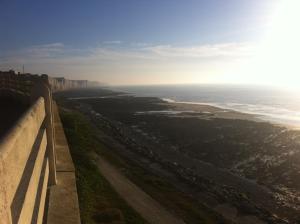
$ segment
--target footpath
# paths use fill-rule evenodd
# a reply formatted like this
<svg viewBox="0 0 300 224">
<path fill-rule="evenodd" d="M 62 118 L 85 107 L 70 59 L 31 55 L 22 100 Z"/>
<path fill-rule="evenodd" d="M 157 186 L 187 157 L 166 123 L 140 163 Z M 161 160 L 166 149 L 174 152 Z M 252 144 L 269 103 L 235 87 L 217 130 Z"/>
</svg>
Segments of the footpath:
<svg viewBox="0 0 300 224">
<path fill-rule="evenodd" d="M 98 155 L 94 154 L 93 153 L 93 157 L 98 168 L 101 173 L 112 186 L 121 197 L 135 210 L 147 221 L 151 224 L 184 224 L 184 222 L 169 212 L 156 201 L 128 179 L 115 167 L 113 166 L 104 159 Z"/>
</svg>

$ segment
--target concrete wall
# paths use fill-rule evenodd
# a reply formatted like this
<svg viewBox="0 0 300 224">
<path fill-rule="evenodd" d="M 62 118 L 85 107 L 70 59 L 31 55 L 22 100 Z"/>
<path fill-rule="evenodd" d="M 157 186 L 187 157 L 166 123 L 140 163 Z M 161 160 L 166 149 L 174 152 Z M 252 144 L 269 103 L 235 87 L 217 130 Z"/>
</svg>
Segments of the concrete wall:
<svg viewBox="0 0 300 224">
<path fill-rule="evenodd" d="M 66 88 L 81 88 L 87 85 L 85 81 L 72 81 L 68 80 L 60 87 L 51 79 L 44 75 L 16 74 L 12 71 L 6 72 L 0 72 L 0 96 L 10 96 L 14 100 L 26 101 L 28 109 L 8 132 L 0 140 L 0 224 L 27 224 L 42 223 L 45 215 L 45 211 L 50 210 L 52 214 L 47 213 L 48 219 L 48 223 L 58 224 L 56 217 L 59 217 L 63 224 L 76 223 L 80 223 L 79 207 L 75 179 L 75 169 L 70 170 L 66 170 L 66 167 L 73 167 L 73 163 L 65 140 L 65 147 L 61 147 L 58 143 L 58 155 L 56 152 L 56 136 L 58 140 L 63 133 L 55 133 L 57 124 L 61 125 L 57 111 L 54 114 L 52 95 L 52 89 L 57 88 L 63 90 Z M 65 173 L 72 177 L 72 182 L 64 177 Z M 61 202 L 62 196 L 66 202 L 72 202 L 63 204 Z M 58 210 L 54 208 L 61 206 Z M 50 198 L 47 203 L 46 198 Z M 57 173 L 59 177 L 57 180 Z"/>
<path fill-rule="evenodd" d="M 56 166 L 55 155 L 53 118 L 52 107 L 52 95 L 47 76 L 40 76 L 27 74 L 23 75 L 17 75 L 12 71 L 7 72 L 0 72 L 0 96 L 9 97 L 16 101 L 25 101 L 29 108 L 11 129 L 0 141 L 0 223 L 8 224 L 13 223 L 41 223 L 43 219 L 45 203 L 46 193 L 48 186 L 56 184 Z"/>
<path fill-rule="evenodd" d="M 43 97 L 44 101 L 45 111 L 46 115 L 45 120 L 45 126 L 48 144 L 47 145 L 47 151 L 49 155 L 49 165 L 50 173 L 49 171 L 50 184 L 54 185 L 56 182 L 55 160 L 55 156 L 54 147 L 55 149 L 54 140 L 53 113 L 52 108 L 53 107 L 51 86 L 47 75 L 43 75 L 19 74 L 15 74 L 14 71 L 4 72 L 0 72 L 0 97 L 3 95 L 8 95 L 16 100 L 21 100 L 30 105 L 34 104 L 39 97 Z"/>
<path fill-rule="evenodd" d="M 0 142 L 0 188 L 0 217 L 1 223 L 7 224 L 12 223 L 31 223 L 32 218 L 37 196 L 40 192 L 37 191 L 38 185 L 42 176 L 42 164 L 44 163 L 47 144 L 46 131 L 43 124 L 46 116 L 45 111 L 44 100 L 41 96 L 20 119 L 17 123 L 6 136 L 4 136 Z"/>
</svg>

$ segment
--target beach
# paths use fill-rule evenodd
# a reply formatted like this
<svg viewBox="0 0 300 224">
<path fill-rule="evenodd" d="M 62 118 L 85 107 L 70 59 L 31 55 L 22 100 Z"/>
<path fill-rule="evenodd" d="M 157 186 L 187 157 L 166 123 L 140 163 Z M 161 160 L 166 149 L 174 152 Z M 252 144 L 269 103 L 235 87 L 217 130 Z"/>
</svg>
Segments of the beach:
<svg viewBox="0 0 300 224">
<path fill-rule="evenodd" d="M 284 223 L 284 219 L 293 222 L 298 219 L 300 201 L 298 202 L 300 195 L 298 181 L 300 177 L 299 170 L 300 150 L 299 152 L 300 132 L 267 122 L 252 114 L 248 114 L 204 104 L 174 103 L 154 97 L 119 96 L 118 93 L 104 97 L 107 93 L 100 94 L 98 99 L 93 94 L 90 99 L 85 92 L 85 99 L 67 100 L 64 104 L 80 111 L 90 118 L 96 126 L 112 139 L 106 143 L 111 146 L 116 142 L 123 147 L 112 147 L 119 154 L 128 160 L 133 161 L 151 172 L 169 181 L 179 190 L 193 196 L 194 200 L 204 204 L 225 217 L 238 223 L 242 223 L 246 220 L 253 220 L 247 223 Z M 81 93 L 77 93 L 79 98 Z M 103 141 L 108 141 L 105 137 Z"/>
</svg>

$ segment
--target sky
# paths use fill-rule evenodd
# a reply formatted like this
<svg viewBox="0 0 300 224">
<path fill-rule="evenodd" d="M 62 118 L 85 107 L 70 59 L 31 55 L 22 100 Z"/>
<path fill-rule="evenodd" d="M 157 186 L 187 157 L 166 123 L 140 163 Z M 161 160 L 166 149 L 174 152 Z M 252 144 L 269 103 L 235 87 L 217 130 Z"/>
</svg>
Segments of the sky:
<svg viewBox="0 0 300 224">
<path fill-rule="evenodd" d="M 291 24 L 290 29 L 285 32 L 294 36 L 296 22 L 299 17 L 286 19 L 288 12 L 293 8 L 299 10 L 297 0 L 137 0 L 50 0 L 0 0 L 0 70 L 12 69 L 21 71 L 24 64 L 25 72 L 41 74 L 45 73 L 54 76 L 64 76 L 71 79 L 88 79 L 116 85 L 199 83 L 257 83 L 265 84 L 270 82 L 271 76 L 277 69 L 269 70 L 269 65 L 273 65 L 273 54 L 272 50 L 280 44 L 280 50 L 284 50 L 288 38 L 281 36 L 274 41 L 274 35 L 280 34 L 286 23 Z M 275 84 L 283 83 L 283 74 L 276 73 Z M 298 73 L 291 75 L 287 84 L 296 82 Z M 285 54 L 295 57 L 294 52 L 286 51 Z M 267 74 L 262 77 L 262 70 Z M 292 2 L 287 5 L 281 2 Z M 276 61 L 282 61 L 280 56 Z M 298 42 L 296 38 L 291 41 Z M 268 58 L 267 63 L 262 63 Z M 294 45 L 289 48 L 294 49 Z"/>
</svg>

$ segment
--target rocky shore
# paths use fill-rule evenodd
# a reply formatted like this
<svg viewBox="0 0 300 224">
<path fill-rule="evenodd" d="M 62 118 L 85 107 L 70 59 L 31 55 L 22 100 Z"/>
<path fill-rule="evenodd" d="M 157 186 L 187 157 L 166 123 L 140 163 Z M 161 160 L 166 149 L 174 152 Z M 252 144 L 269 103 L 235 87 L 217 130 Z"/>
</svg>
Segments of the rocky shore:
<svg viewBox="0 0 300 224">
<path fill-rule="evenodd" d="M 168 180 L 181 191 L 190 195 L 194 199 L 216 211 L 227 219 L 237 223 L 296 223 L 300 222 L 299 211 L 300 207 L 299 190 L 300 169 L 299 165 L 300 155 L 300 132 L 260 121 L 255 116 L 236 112 L 206 105 L 196 105 L 168 103 L 157 98 L 124 96 L 104 92 L 92 93 L 101 96 L 108 95 L 110 97 L 92 98 L 85 92 L 85 99 L 66 100 L 70 95 L 65 93 L 64 97 L 68 106 L 74 109 L 79 110 L 89 117 L 97 127 L 106 133 L 106 137 L 101 139 L 129 160 L 135 161 L 146 169 Z M 76 96 L 80 97 L 82 93 L 78 92 Z"/>
</svg>

